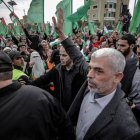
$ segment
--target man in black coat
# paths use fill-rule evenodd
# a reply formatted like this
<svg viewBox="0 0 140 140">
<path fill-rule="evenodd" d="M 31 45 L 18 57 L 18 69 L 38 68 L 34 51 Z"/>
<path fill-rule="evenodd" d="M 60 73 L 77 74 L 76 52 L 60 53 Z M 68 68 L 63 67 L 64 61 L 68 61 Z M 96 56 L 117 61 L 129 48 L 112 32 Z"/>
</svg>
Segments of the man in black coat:
<svg viewBox="0 0 140 140">
<path fill-rule="evenodd" d="M 82 63 L 79 63 L 79 68 L 84 77 L 87 72 L 87 80 L 81 88 L 78 93 L 75 99 L 70 108 L 68 113 L 74 125 L 76 125 L 76 132 L 77 140 L 124 140 L 132 136 L 137 135 L 140 129 L 133 114 L 124 97 L 124 92 L 120 88 L 120 82 L 123 77 L 123 72 L 125 65 L 125 59 L 123 55 L 118 51 L 114 49 L 108 48 L 104 48 L 98 50 L 93 53 L 90 61 L 89 66 L 84 64 L 84 60 L 83 62 L 81 58 Z M 58 23 L 53 16 L 53 20 L 57 34 L 58 34 L 61 41 L 68 54 L 73 58 L 75 54 L 75 46 L 70 39 L 65 36 L 62 31 L 63 23 L 63 14 L 61 9 L 59 9 L 58 14 Z M 80 58 L 76 60 L 79 61 Z"/>
<path fill-rule="evenodd" d="M 58 99 L 61 103 L 63 107 L 67 112 L 76 95 L 78 91 L 84 82 L 86 78 L 86 76 L 84 77 L 81 71 L 79 63 L 84 63 L 86 66 L 83 55 L 78 51 L 76 50 L 79 49 L 75 47 L 75 53 L 73 56 L 69 56 L 62 45 L 61 44 L 59 55 L 60 53 L 60 61 L 61 63 L 57 65 L 52 69 L 44 75 L 40 77 L 36 80 L 31 83 L 33 85 L 41 88 L 45 88 L 46 85 L 53 82 L 54 86 L 54 91 L 50 93 Z M 66 42 L 62 42 L 62 44 L 64 43 Z"/>
<path fill-rule="evenodd" d="M 139 61 L 138 57 L 133 51 L 134 46 L 136 41 L 134 36 L 130 34 L 125 34 L 127 35 L 123 35 L 118 41 L 118 47 L 117 49 L 125 56 L 126 62 L 126 66 L 124 70 L 124 76 L 121 82 L 122 86 L 122 90 L 126 93 L 126 98 L 127 96 L 129 103 L 130 101 L 130 105 L 132 108 L 133 113 L 134 113 L 137 120 L 140 126 L 140 76 Z"/>
<path fill-rule="evenodd" d="M 57 100 L 53 98 L 50 94 L 43 90 L 39 88 L 33 86 L 27 85 L 29 86 L 23 85 L 23 86 L 18 82 L 13 82 L 12 79 L 12 63 L 10 59 L 4 52 L 0 51 L 0 131 L 0 139 L 3 140 L 74 140 L 75 136 L 74 131 L 69 119 L 66 114 Z"/>
</svg>

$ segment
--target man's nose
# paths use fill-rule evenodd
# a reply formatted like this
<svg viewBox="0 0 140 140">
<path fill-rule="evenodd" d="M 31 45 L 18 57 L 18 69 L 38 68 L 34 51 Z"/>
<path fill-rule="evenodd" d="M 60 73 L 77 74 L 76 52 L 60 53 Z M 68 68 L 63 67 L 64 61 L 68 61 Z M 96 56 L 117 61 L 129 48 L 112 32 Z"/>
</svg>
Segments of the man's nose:
<svg viewBox="0 0 140 140">
<path fill-rule="evenodd" d="M 94 70 L 91 69 L 91 71 L 90 69 L 87 75 L 88 78 L 94 78 L 95 77 L 95 73 Z"/>
</svg>

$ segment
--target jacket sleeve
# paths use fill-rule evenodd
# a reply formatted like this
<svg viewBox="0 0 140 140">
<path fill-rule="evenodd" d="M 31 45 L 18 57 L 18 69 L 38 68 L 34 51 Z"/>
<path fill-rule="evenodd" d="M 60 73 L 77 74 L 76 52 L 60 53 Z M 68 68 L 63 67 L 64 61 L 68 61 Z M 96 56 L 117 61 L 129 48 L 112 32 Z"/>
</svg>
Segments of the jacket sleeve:
<svg viewBox="0 0 140 140">
<path fill-rule="evenodd" d="M 33 100 L 33 97 L 36 102 L 33 105 L 32 113 L 31 114 L 32 122 L 34 127 L 34 131 L 38 134 L 36 138 L 46 140 L 75 140 L 75 135 L 74 130 L 69 118 L 66 114 L 64 110 L 57 99 L 52 96 L 47 92 L 43 90 L 41 90 L 41 93 L 36 87 L 36 91 L 34 91 L 34 94 L 32 98 Z"/>
<path fill-rule="evenodd" d="M 26 29 L 25 27 L 23 30 L 27 38 L 32 42 L 32 39 L 29 34 L 27 30 Z"/>
<path fill-rule="evenodd" d="M 54 113 L 52 117 L 55 117 L 55 123 L 58 129 L 58 140 L 75 140 L 75 133 L 71 122 L 68 116 L 60 104 L 57 100 L 58 99 L 54 99 L 57 101 L 54 103 L 54 107 L 53 111 L 54 109 L 53 113 Z"/>
<path fill-rule="evenodd" d="M 16 43 L 17 47 L 19 42 L 14 35 L 11 35 L 12 39 L 14 42 L 15 45 Z"/>
<path fill-rule="evenodd" d="M 53 82 L 54 77 L 53 77 L 55 73 L 56 69 L 54 68 L 52 69 L 45 74 L 41 76 L 35 80 L 30 83 L 30 84 L 35 86 L 40 87 L 44 86 L 50 83 L 51 82 Z"/>
<path fill-rule="evenodd" d="M 87 75 L 88 70 L 88 66 L 89 66 L 87 62 L 86 62 L 84 57 L 80 51 L 68 37 L 67 39 L 66 39 L 63 41 L 61 43 L 70 57 L 73 61 L 74 64 L 79 67 L 79 71 L 81 74 L 81 75 L 85 77 L 85 80 Z"/>
</svg>

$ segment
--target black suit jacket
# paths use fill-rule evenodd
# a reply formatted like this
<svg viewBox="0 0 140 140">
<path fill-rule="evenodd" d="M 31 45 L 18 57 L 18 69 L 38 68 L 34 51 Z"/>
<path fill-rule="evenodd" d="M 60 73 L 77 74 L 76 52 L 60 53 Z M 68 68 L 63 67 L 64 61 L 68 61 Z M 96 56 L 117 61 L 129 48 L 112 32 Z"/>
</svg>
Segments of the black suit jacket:
<svg viewBox="0 0 140 140">
<path fill-rule="evenodd" d="M 86 134 L 84 138 L 84 140 L 124 140 L 131 136 L 131 135 L 135 135 L 140 129 L 130 108 L 127 104 L 125 99 L 123 91 L 118 87 L 114 96 L 107 106 L 106 106 L 96 119 L 91 125 Z M 84 97 L 88 92 L 87 86 L 87 82 L 84 83 L 84 84 L 77 95 L 68 113 L 73 123 L 76 124 L 78 119 L 78 116 L 81 104 Z"/>
<path fill-rule="evenodd" d="M 128 58 L 130 59 L 126 60 L 126 64 L 123 74 L 124 72 L 124 76 L 121 82 L 122 84 L 122 89 L 126 94 L 126 96 L 129 96 L 130 91 L 131 93 L 130 89 L 131 91 L 132 82 L 134 75 L 136 71 L 137 67 L 136 65 L 138 61 L 138 57 L 136 55 L 135 53 L 133 58 Z"/>
</svg>

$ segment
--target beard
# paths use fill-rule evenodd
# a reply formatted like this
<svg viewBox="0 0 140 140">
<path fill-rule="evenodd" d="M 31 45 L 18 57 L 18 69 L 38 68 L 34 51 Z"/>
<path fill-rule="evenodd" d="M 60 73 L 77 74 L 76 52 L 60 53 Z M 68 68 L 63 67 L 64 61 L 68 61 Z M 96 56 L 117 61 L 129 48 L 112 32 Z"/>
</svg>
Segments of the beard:
<svg viewBox="0 0 140 140">
<path fill-rule="evenodd" d="M 95 81 L 91 80 L 88 79 L 88 87 L 91 92 L 94 93 L 104 94 L 106 91 L 110 91 L 110 89 L 112 89 L 112 85 L 113 87 L 112 82 L 113 81 L 104 82 L 101 84 L 97 84 Z"/>
<path fill-rule="evenodd" d="M 121 52 L 125 57 L 130 53 L 131 49 L 129 46 L 124 52 Z"/>
</svg>

